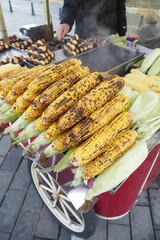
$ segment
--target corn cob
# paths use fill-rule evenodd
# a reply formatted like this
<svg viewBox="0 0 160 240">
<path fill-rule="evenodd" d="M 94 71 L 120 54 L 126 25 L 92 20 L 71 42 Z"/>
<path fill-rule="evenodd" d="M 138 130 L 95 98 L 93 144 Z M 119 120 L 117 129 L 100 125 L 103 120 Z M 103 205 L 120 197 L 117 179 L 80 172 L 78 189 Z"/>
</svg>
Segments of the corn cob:
<svg viewBox="0 0 160 240">
<path fill-rule="evenodd" d="M 24 68 L 22 67 L 17 69 L 16 69 L 6 72 L 2 74 L 0 74 L 0 81 L 5 80 L 5 79 L 14 75 L 20 73 L 24 71 Z"/>
<path fill-rule="evenodd" d="M 110 142 L 112 140 L 117 136 L 117 134 L 126 129 L 130 127 L 133 121 L 132 117 L 131 116 L 128 112 L 124 112 L 120 114 L 111 122 L 112 123 L 107 124 L 98 131 L 79 146 L 76 149 L 72 154 L 70 158 L 70 162 L 75 166 L 80 166 L 85 164 L 95 158 L 102 153 Z"/>
<path fill-rule="evenodd" d="M 79 60 L 75 59 L 70 59 L 61 64 L 57 66 L 52 70 L 47 71 L 47 74 L 42 74 L 34 80 L 28 85 L 28 89 L 25 91 L 23 95 L 21 95 L 19 101 L 15 103 L 14 106 L 15 107 L 11 110 L 14 112 L 17 111 L 17 110 L 21 112 L 27 109 L 29 105 L 33 102 L 35 98 L 49 86 L 54 82 L 58 81 L 59 79 L 63 77 L 68 73 L 68 74 L 79 67 L 80 67 L 81 64 Z M 23 100 L 21 104 L 20 99 L 24 99 Z"/>
<path fill-rule="evenodd" d="M 53 84 L 48 88 L 41 94 L 36 97 L 34 101 L 28 108 L 24 113 L 24 117 L 26 121 L 30 121 L 35 119 L 36 117 L 40 116 L 47 107 L 52 102 L 65 91 L 69 88 L 75 83 L 84 77 L 90 74 L 90 69 L 87 67 L 81 67 L 71 73 L 65 77 L 61 79 Z"/>
<path fill-rule="evenodd" d="M 9 83 L 10 79 L 12 82 L 12 79 L 16 78 L 18 76 L 23 73 L 23 72 L 27 70 L 25 67 L 20 67 L 22 68 L 18 68 L 22 70 L 20 72 L 10 76 L 0 81 L 0 90 L 4 84 Z"/>
<path fill-rule="evenodd" d="M 151 77 L 157 81 L 158 82 L 160 82 L 160 76 L 152 75 L 149 76 Z"/>
<path fill-rule="evenodd" d="M 136 142 L 136 135 L 135 131 L 131 130 L 126 130 L 121 133 L 112 141 L 110 143 L 106 148 L 104 153 L 100 154 L 97 158 L 90 162 L 86 168 L 83 174 L 83 179 L 89 179 L 94 177 L 105 170 L 107 168 L 113 164 L 119 158 L 133 146 Z"/>
<path fill-rule="evenodd" d="M 156 83 L 156 81 L 150 77 L 142 73 L 140 74 L 136 74 L 130 73 L 124 76 L 132 80 L 145 85 L 149 87 L 153 87 Z"/>
<path fill-rule="evenodd" d="M 11 111 L 15 113 L 22 112 L 24 112 L 27 107 L 33 102 L 31 101 L 27 101 L 23 99 L 23 95 L 19 96 L 21 97 L 18 97 L 16 103 L 15 102 L 12 106 L 12 110 Z"/>
<path fill-rule="evenodd" d="M 153 91 L 156 93 L 160 93 L 160 89 L 157 87 L 153 87 L 149 89 Z"/>
<path fill-rule="evenodd" d="M 46 123 L 49 127 L 61 114 L 65 112 L 75 103 L 81 98 L 88 92 L 102 81 L 104 80 L 104 79 L 99 72 L 95 72 L 93 73 L 79 81 L 70 88 L 70 89 L 66 91 L 61 95 L 54 101 L 53 101 L 43 113 L 41 119 L 41 120 L 46 126 Z"/>
<path fill-rule="evenodd" d="M 62 131 L 58 124 L 58 121 L 55 121 L 47 130 L 44 136 L 44 138 L 49 139 L 47 140 L 52 139 L 53 139 L 57 138 L 60 134 L 64 132 L 63 129 Z"/>
<path fill-rule="evenodd" d="M 36 66 L 38 67 L 35 67 L 31 69 L 27 70 L 26 68 L 25 71 L 19 74 L 15 77 L 13 77 L 5 82 L 1 87 L 0 97 L 1 99 L 5 99 L 5 97 L 6 97 L 8 93 L 14 85 L 15 84 L 19 81 L 23 79 L 28 76 L 28 75 L 34 73 L 38 68 L 39 70 L 40 66 Z"/>
<path fill-rule="evenodd" d="M 28 85 L 28 89 L 27 90 L 24 94 L 24 96 L 23 96 L 25 100 L 34 100 L 36 96 L 37 96 L 44 91 L 44 90 L 55 82 L 57 81 L 81 66 L 81 62 L 79 60 L 75 59 L 70 59 L 58 65 L 52 70 L 49 71 L 48 74 L 43 74 L 39 77 L 38 77 Z"/>
<path fill-rule="evenodd" d="M 132 90 L 140 92 L 148 91 L 149 90 L 149 86 L 148 88 L 147 86 L 143 84 L 132 80 L 127 78 L 128 77 L 124 77 L 125 82 L 125 86 L 126 85 L 132 88 Z"/>
<path fill-rule="evenodd" d="M 15 103 L 17 98 L 26 91 L 28 86 L 34 79 L 42 74 L 47 71 L 54 68 L 56 66 L 53 64 L 45 67 L 44 66 L 40 66 L 38 67 L 36 72 L 33 73 L 28 76 L 27 76 L 23 79 L 17 82 L 11 89 L 5 99 L 5 103 L 6 102 L 10 104 L 14 104 Z"/>
<path fill-rule="evenodd" d="M 9 71 L 19 68 L 20 68 L 20 65 L 18 64 L 14 65 L 16 64 L 9 63 L 1 66 L 0 67 L 0 74 L 2 74 Z"/>
<path fill-rule="evenodd" d="M 119 114 L 128 106 L 129 102 L 129 98 L 123 95 L 119 94 L 104 106 L 93 113 L 87 118 L 83 120 L 72 129 L 66 132 L 60 136 L 54 141 L 52 146 L 54 150 L 60 150 L 74 146 L 81 142 L 93 134 L 110 121 L 112 120 Z"/>
<path fill-rule="evenodd" d="M 99 84 L 96 88 L 92 90 L 81 99 L 73 106 L 69 109 L 67 113 L 62 116 L 59 120 L 59 124 L 61 128 L 61 129 L 65 130 L 71 127 L 84 118 L 88 116 L 93 112 L 104 105 L 108 101 L 113 97 L 123 88 L 124 84 L 124 80 L 120 77 L 116 75 L 114 75 L 105 81 Z"/>
</svg>

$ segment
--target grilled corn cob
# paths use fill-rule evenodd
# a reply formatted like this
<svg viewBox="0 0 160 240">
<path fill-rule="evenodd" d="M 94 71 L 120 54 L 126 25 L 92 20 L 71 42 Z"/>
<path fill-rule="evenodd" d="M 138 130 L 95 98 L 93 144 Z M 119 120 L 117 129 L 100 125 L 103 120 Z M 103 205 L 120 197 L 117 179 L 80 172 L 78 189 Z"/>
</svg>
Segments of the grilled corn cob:
<svg viewBox="0 0 160 240">
<path fill-rule="evenodd" d="M 70 162 L 75 166 L 80 166 L 85 164 L 95 158 L 102 153 L 110 142 L 112 140 L 117 136 L 117 134 L 126 129 L 130 127 L 133 121 L 132 117 L 130 116 L 132 115 L 127 112 L 122 112 L 124 113 L 119 114 L 111 123 L 107 124 L 98 131 L 79 146 L 76 149 L 72 154 L 70 158 Z"/>
<path fill-rule="evenodd" d="M 104 169 L 108 168 L 110 166 L 119 158 L 126 152 L 135 144 L 136 140 L 136 135 L 135 131 L 131 130 L 126 130 L 121 133 L 112 141 L 110 143 L 106 148 L 104 153 L 100 154 L 97 158 L 90 162 L 86 168 L 83 174 L 83 179 L 89 179 L 94 177 L 100 173 L 104 171 Z"/>
<path fill-rule="evenodd" d="M 33 102 L 31 101 L 27 101 L 23 99 L 23 95 L 22 94 L 19 98 L 18 96 L 16 103 L 15 102 L 12 106 L 12 110 L 11 111 L 15 113 L 18 112 L 16 113 L 20 112 L 24 112 L 27 107 Z"/>
<path fill-rule="evenodd" d="M 51 65 L 49 65 L 45 67 L 43 66 L 38 66 L 37 71 L 33 73 L 28 76 L 27 76 L 23 79 L 17 82 L 11 89 L 5 99 L 5 103 L 6 102 L 10 104 L 14 104 L 15 103 L 17 98 L 26 91 L 28 86 L 35 78 L 39 76 L 45 72 L 46 74 L 46 71 L 53 69 L 56 66 L 53 64 Z"/>
<path fill-rule="evenodd" d="M 104 79 L 99 72 L 94 72 L 84 78 L 73 85 L 70 89 L 66 91 L 61 95 L 54 101 L 53 101 L 43 113 L 41 119 L 45 126 L 46 124 L 49 126 L 63 113 L 65 112 L 75 103 L 81 98 L 88 92 L 102 81 L 104 80 Z"/>
<path fill-rule="evenodd" d="M 5 99 L 5 97 L 6 97 L 8 93 L 14 85 L 15 84 L 19 81 L 23 79 L 28 76 L 28 75 L 34 73 L 38 68 L 39 70 L 40 66 L 27 70 L 25 67 L 25 71 L 17 75 L 16 77 L 12 76 L 12 78 L 7 80 L 1 87 L 0 97 L 1 99 Z"/>
<path fill-rule="evenodd" d="M 9 83 L 10 80 L 13 81 L 11 80 L 17 77 L 25 71 L 26 71 L 28 70 L 24 67 L 19 68 L 22 70 L 20 72 L 10 76 L 0 81 L 0 89 L 3 88 L 1 87 L 7 83 Z"/>
<path fill-rule="evenodd" d="M 14 75 L 20 73 L 24 71 L 24 68 L 22 67 L 17 69 L 16 69 L 6 72 L 2 74 L 0 74 L 0 81 L 5 80 L 5 79 Z"/>
<path fill-rule="evenodd" d="M 115 75 L 101 83 L 94 89 L 92 90 L 81 99 L 73 106 L 69 109 L 67 113 L 62 116 L 59 120 L 59 124 L 61 128 L 61 129 L 65 130 L 73 126 L 77 122 L 78 122 L 85 117 L 89 116 L 90 114 L 96 110 L 101 107 L 109 100 L 113 97 L 123 88 L 124 84 L 124 80 L 120 77 L 116 75 Z"/>
<path fill-rule="evenodd" d="M 68 74 L 74 70 L 80 67 L 81 64 L 79 60 L 75 59 L 70 59 L 61 64 L 57 66 L 52 70 L 47 71 L 47 74 L 42 74 L 31 82 L 28 86 L 28 88 L 24 93 L 24 94 L 20 96 L 22 98 L 18 99 L 14 106 L 12 110 L 13 112 L 18 111 L 22 112 L 22 111 L 26 110 L 28 106 L 32 103 L 35 98 L 49 86 L 54 82 L 58 81 L 59 79 L 63 77 L 68 73 Z M 20 103 L 20 99 L 23 99 L 22 103 L 21 101 Z"/>
<path fill-rule="evenodd" d="M 66 132 L 60 136 L 54 141 L 52 146 L 54 150 L 60 150 L 74 146 L 81 142 L 93 134 L 110 121 L 112 120 L 119 114 L 128 106 L 129 102 L 129 98 L 121 94 L 119 94 L 104 106 L 93 113 L 87 118 L 83 120 L 72 129 Z M 47 131 L 46 134 L 47 136 Z"/>
<path fill-rule="evenodd" d="M 90 69 L 87 67 L 81 67 L 71 73 L 65 77 L 61 79 L 53 84 L 48 88 L 41 94 L 36 97 L 34 101 L 28 108 L 24 113 L 24 117 L 26 121 L 30 121 L 41 115 L 48 105 L 53 101 L 60 95 L 69 88 L 75 83 L 84 77 L 90 74 Z"/>
<path fill-rule="evenodd" d="M 156 81 L 150 77 L 142 73 L 140 74 L 130 73 L 128 74 L 124 77 L 128 77 L 127 78 L 137 82 L 145 85 L 149 87 L 153 87 L 154 85 L 155 83 L 156 85 Z"/>
<path fill-rule="evenodd" d="M 132 88 L 132 90 L 140 92 L 148 91 L 149 89 L 149 87 L 143 84 L 132 80 L 126 77 L 124 77 L 125 83 L 126 85 Z"/>
<path fill-rule="evenodd" d="M 44 136 L 44 138 L 49 139 L 47 140 L 52 139 L 53 139 L 57 138 L 60 134 L 64 132 L 63 129 L 62 131 L 58 124 L 58 121 L 55 121 L 47 130 Z"/>
<path fill-rule="evenodd" d="M 34 100 L 36 96 L 37 96 L 44 91 L 44 90 L 55 82 L 57 81 L 81 66 L 81 62 L 79 60 L 75 59 L 70 59 L 58 65 L 52 70 L 49 71 L 48 74 L 43 74 L 39 77 L 38 77 L 28 85 L 28 89 L 27 90 L 24 94 L 24 96 L 23 96 L 25 100 Z"/>
</svg>

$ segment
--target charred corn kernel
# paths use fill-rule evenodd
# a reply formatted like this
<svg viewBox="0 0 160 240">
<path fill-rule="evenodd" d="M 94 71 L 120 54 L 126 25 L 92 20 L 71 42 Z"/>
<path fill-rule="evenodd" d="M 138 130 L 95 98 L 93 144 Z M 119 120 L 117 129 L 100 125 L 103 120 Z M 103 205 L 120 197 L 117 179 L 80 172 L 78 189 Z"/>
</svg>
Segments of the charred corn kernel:
<svg viewBox="0 0 160 240">
<path fill-rule="evenodd" d="M 113 97 L 123 88 L 124 84 L 124 80 L 120 77 L 116 75 L 114 75 L 101 83 L 94 89 L 93 89 L 81 99 L 73 106 L 69 109 L 67 113 L 62 116 L 59 120 L 59 124 L 61 128 L 61 129 L 65 130 L 73 126 L 78 122 L 83 119 L 83 118 L 88 116 L 93 112 L 104 105 L 108 101 Z"/>
<path fill-rule="evenodd" d="M 31 69 L 26 69 L 25 67 L 25 71 L 17 75 L 17 77 L 11 77 L 13 78 L 9 80 L 1 86 L 0 98 L 4 99 L 7 95 L 11 89 L 14 85 L 15 84 L 19 81 L 23 79 L 28 76 L 28 75 L 34 73 L 38 68 L 39 70 L 40 66 L 36 67 L 35 67 Z"/>
<path fill-rule="evenodd" d="M 36 97 L 34 101 L 23 114 L 26 121 L 30 121 L 41 115 L 51 102 L 52 102 L 64 92 L 68 89 L 75 83 L 84 77 L 90 74 L 90 69 L 87 67 L 81 67 L 71 73 L 65 77 L 61 79 L 53 84 L 48 88 L 41 94 Z"/>
<path fill-rule="evenodd" d="M 153 91 L 156 93 L 160 93 L 160 88 L 155 87 L 153 87 L 151 88 L 149 89 Z"/>
<path fill-rule="evenodd" d="M 104 79 L 99 72 L 94 72 L 84 78 L 73 85 L 70 89 L 66 91 L 61 95 L 54 101 L 53 101 L 43 113 L 41 119 L 41 121 L 45 124 L 50 123 L 50 125 L 62 114 L 65 112 L 74 104 L 88 92 L 92 89 L 102 81 L 104 80 Z"/>
<path fill-rule="evenodd" d="M 93 135 L 77 147 L 71 155 L 70 158 L 70 163 L 74 165 L 75 166 L 80 166 L 85 164 L 89 162 L 96 157 L 101 154 L 108 145 L 112 139 L 113 140 L 117 135 L 117 134 L 126 129 L 128 129 L 131 125 L 133 120 L 132 119 L 131 115 L 127 112 L 122 112 L 124 113 L 119 114 L 115 119 L 108 124 L 103 127 Z"/>
<path fill-rule="evenodd" d="M 155 83 L 156 81 L 150 77 L 142 73 L 143 74 L 134 74 L 130 73 L 125 76 L 125 77 L 132 80 L 145 85 L 149 87 L 152 87 Z"/>
<path fill-rule="evenodd" d="M 129 102 L 129 98 L 121 94 L 115 96 L 111 101 L 107 103 L 101 108 L 94 112 L 87 118 L 83 120 L 70 130 L 66 132 L 60 136 L 54 141 L 52 146 L 54 150 L 61 150 L 72 147 L 76 145 L 84 140 L 93 134 L 110 121 L 112 120 L 119 114 L 128 106 Z M 55 130 L 56 129 L 53 129 L 53 134 Z M 51 131 L 48 130 L 46 133 Z M 61 130 L 60 126 L 59 129 Z"/>
<path fill-rule="evenodd" d="M 28 85 L 28 89 L 27 90 L 24 94 L 24 99 L 33 101 L 37 95 L 38 96 L 41 93 L 48 87 L 65 76 L 81 66 L 81 62 L 79 60 L 72 58 L 74 59 L 70 59 L 56 66 L 53 70 L 47 71 L 47 74 L 43 74 L 39 77 L 38 77 Z"/>
<path fill-rule="evenodd" d="M 58 137 L 59 135 L 63 133 L 63 129 L 62 131 L 61 128 L 59 126 L 57 121 L 55 121 L 47 130 L 44 136 L 44 138 L 49 139 L 54 139 Z"/>
<path fill-rule="evenodd" d="M 13 113 L 18 112 L 16 113 L 20 112 L 24 112 L 25 110 L 32 102 L 28 101 L 23 99 L 23 95 L 22 95 L 19 97 L 18 98 L 15 104 L 13 104 L 12 108 L 12 112 L 15 112 Z"/>
<path fill-rule="evenodd" d="M 48 124 L 43 124 L 40 117 L 35 121 L 34 125 L 34 129 L 37 131 L 39 131 L 47 129 L 50 125 Z"/>
<path fill-rule="evenodd" d="M 105 170 L 107 168 L 113 164 L 119 158 L 133 146 L 136 142 L 136 135 L 135 131 L 131 130 L 126 130 L 121 133 L 112 141 L 110 143 L 106 148 L 104 153 L 100 154 L 97 158 L 90 162 L 86 168 L 83 174 L 83 179 L 89 179 L 94 177 Z"/>
<path fill-rule="evenodd" d="M 132 90 L 140 92 L 148 91 L 149 89 L 149 87 L 143 84 L 132 80 L 126 77 L 124 77 L 125 82 L 125 86 L 126 85 L 132 88 Z"/>
<path fill-rule="evenodd" d="M 0 81 L 7 79 L 8 77 L 12 77 L 13 75 L 18 74 L 24 71 L 24 69 L 22 66 L 21 68 L 15 69 L 2 74 L 0 74 Z"/>
</svg>

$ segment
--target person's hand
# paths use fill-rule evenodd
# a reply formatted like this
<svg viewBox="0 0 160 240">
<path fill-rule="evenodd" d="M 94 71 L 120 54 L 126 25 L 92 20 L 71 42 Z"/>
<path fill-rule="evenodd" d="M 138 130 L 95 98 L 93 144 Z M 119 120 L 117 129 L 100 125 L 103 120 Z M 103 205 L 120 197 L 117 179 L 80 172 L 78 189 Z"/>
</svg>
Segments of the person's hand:
<svg viewBox="0 0 160 240">
<path fill-rule="evenodd" d="M 69 32 L 70 28 L 69 24 L 64 23 L 64 24 L 59 25 L 57 28 L 56 34 L 59 40 L 62 40 L 67 33 Z"/>
</svg>

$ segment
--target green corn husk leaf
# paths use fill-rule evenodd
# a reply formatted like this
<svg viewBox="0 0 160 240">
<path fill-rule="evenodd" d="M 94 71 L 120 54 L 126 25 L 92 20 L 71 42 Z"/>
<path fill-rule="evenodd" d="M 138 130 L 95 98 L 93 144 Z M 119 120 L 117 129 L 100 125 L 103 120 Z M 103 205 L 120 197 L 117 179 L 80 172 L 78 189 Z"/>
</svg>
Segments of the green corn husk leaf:
<svg viewBox="0 0 160 240">
<path fill-rule="evenodd" d="M 16 120 L 20 117 L 21 117 L 23 113 L 13 113 L 9 110 L 3 114 L 1 118 L 0 116 L 0 120 L 1 119 L 3 123 L 8 123 Z"/>
<path fill-rule="evenodd" d="M 149 90 L 142 93 L 136 98 L 135 102 L 134 102 L 129 110 L 133 115 L 133 124 L 140 120 L 142 121 L 146 119 L 151 112 L 155 110 L 154 109 L 157 105 L 159 100 L 158 95 L 152 91 Z"/>
<path fill-rule="evenodd" d="M 83 181 L 83 177 L 82 177 L 85 170 L 89 163 L 86 164 L 76 168 L 76 170 L 74 176 L 74 180 L 72 182 L 71 186 L 77 187 L 75 186 L 81 185 L 79 184 Z"/>
<path fill-rule="evenodd" d="M 4 113 L 11 109 L 12 105 L 10 104 L 4 103 L 0 108 L 0 114 Z"/>
<path fill-rule="evenodd" d="M 155 48 L 157 49 L 152 50 L 147 56 L 144 60 L 140 68 L 140 72 L 141 71 L 144 73 L 146 73 L 150 67 L 151 67 L 154 62 L 160 55 L 160 48 Z"/>
<path fill-rule="evenodd" d="M 54 171 L 56 172 L 60 172 L 71 166 L 70 162 L 69 161 L 71 153 L 77 148 L 77 146 L 73 146 L 75 147 L 70 148 L 66 154 L 64 156 L 58 163 L 58 164 L 54 166 Z"/>
<path fill-rule="evenodd" d="M 91 189 L 87 190 L 85 199 L 88 200 L 92 200 L 93 197 L 98 195 L 104 192 L 106 192 L 116 187 L 122 182 L 126 179 L 143 163 L 146 158 L 148 154 L 147 144 L 143 141 L 137 141 L 135 145 L 130 149 L 112 165 L 106 169 L 96 177 L 96 178 Z"/>
<path fill-rule="evenodd" d="M 58 151 L 53 150 L 52 145 L 53 141 L 41 154 L 39 160 L 42 164 L 44 163 L 46 158 L 49 157 L 57 155 L 62 153 L 68 150 L 68 149 L 69 148 Z"/>
<path fill-rule="evenodd" d="M 35 152 L 41 147 L 45 145 L 47 145 L 54 141 L 54 139 L 50 139 L 50 140 L 44 138 L 44 136 L 46 132 L 46 130 L 42 132 L 41 132 L 39 136 L 30 144 L 25 148 L 24 149 L 22 154 L 25 155 L 29 152 Z"/>
<path fill-rule="evenodd" d="M 0 107 L 5 103 L 4 100 L 0 99 Z"/>
<path fill-rule="evenodd" d="M 23 131 L 19 133 L 18 137 L 15 139 L 15 143 L 24 142 L 25 142 L 32 137 L 34 137 L 40 134 L 41 133 L 43 132 L 41 131 L 36 131 L 33 126 L 36 120 L 33 121 L 28 125 L 25 127 Z"/>
<path fill-rule="evenodd" d="M 6 134 L 11 132 L 15 132 L 25 127 L 30 124 L 30 122 L 26 122 L 24 118 L 23 119 L 23 115 L 17 119 L 13 124 L 5 129 L 3 133 Z"/>
</svg>

